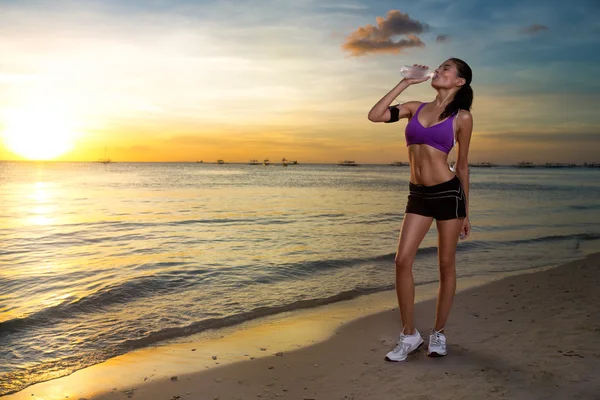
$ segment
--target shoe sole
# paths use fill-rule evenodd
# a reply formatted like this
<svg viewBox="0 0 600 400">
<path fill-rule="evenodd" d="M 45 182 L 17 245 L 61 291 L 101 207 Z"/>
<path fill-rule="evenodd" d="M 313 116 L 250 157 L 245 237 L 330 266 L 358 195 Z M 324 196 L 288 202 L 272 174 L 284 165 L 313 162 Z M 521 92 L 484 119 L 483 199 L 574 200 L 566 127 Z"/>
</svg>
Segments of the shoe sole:
<svg viewBox="0 0 600 400">
<path fill-rule="evenodd" d="M 402 360 L 395 360 L 391 359 L 386 356 L 385 359 L 385 361 L 392 362 L 401 362 L 406 360 L 410 354 L 411 354 L 419 350 L 424 344 L 424 342 L 421 342 L 414 350 L 407 354 L 407 358 L 406 358 Z"/>
<path fill-rule="evenodd" d="M 429 354 L 429 351 L 427 355 L 430 357 L 435 358 L 439 357 L 443 357 L 447 355 L 447 353 L 443 354 L 442 354 L 435 352 L 430 352 Z"/>
</svg>

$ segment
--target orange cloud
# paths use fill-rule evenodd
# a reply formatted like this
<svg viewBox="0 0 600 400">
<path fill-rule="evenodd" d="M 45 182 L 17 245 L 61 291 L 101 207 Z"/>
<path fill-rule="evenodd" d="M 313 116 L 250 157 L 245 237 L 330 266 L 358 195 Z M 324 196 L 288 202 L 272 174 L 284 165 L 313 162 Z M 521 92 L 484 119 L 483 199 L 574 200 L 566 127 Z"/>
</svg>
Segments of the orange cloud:
<svg viewBox="0 0 600 400">
<path fill-rule="evenodd" d="M 381 17 L 377 17 L 377 26 L 369 24 L 363 27 L 360 27 L 349 35 L 342 47 L 344 50 L 348 51 L 354 56 L 362 56 L 371 53 L 399 53 L 406 48 L 419 47 L 424 47 L 425 45 L 416 34 L 420 34 L 429 30 L 429 26 L 416 20 L 410 18 L 408 14 L 403 13 L 398 10 L 390 10 L 385 18 Z M 406 37 L 398 40 L 392 38 L 399 35 L 406 35 Z"/>
</svg>

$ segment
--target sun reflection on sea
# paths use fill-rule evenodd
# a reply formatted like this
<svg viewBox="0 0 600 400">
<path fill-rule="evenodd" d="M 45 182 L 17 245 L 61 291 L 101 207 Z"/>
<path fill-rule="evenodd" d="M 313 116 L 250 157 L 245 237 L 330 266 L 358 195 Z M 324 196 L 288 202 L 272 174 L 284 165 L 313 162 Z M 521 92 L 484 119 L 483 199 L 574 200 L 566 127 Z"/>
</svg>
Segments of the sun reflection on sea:
<svg viewBox="0 0 600 400">
<path fill-rule="evenodd" d="M 51 215 L 55 208 L 47 205 L 33 205 L 31 209 L 29 218 L 26 220 L 34 225 L 49 225 L 56 219 Z M 39 203 L 48 203 L 52 197 L 51 192 L 47 189 L 50 185 L 46 182 L 37 182 L 33 184 L 33 192 L 29 197 Z"/>
<path fill-rule="evenodd" d="M 34 190 L 34 191 L 30 196 L 30 198 L 35 200 L 41 203 L 42 202 L 46 202 L 49 200 L 50 196 L 47 190 L 46 189 L 50 186 L 48 182 L 36 182 L 33 184 Z"/>
</svg>

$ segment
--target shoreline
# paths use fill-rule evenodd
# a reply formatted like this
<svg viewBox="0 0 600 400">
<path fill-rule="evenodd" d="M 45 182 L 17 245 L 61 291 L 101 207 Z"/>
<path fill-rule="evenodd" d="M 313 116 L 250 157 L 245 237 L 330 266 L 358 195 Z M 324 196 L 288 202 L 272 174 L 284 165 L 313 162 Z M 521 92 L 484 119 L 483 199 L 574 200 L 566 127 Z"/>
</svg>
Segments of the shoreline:
<svg viewBox="0 0 600 400">
<path fill-rule="evenodd" d="M 383 356 L 393 343 L 399 330 L 399 319 L 394 291 L 384 291 L 357 297 L 353 299 L 302 310 L 291 311 L 246 322 L 230 327 L 202 333 L 156 346 L 137 350 L 75 372 L 68 376 L 33 385 L 17 393 L 5 396 L 6 399 L 61 399 L 68 398 L 118 399 L 132 397 L 153 399 L 177 397 L 192 399 L 199 388 L 220 398 L 239 398 L 239 390 L 247 390 L 250 384 L 252 396 L 294 398 L 306 393 L 290 384 L 275 397 L 273 380 L 281 373 L 283 377 L 305 376 L 314 385 L 314 398 L 344 398 L 337 396 L 324 396 L 321 386 L 328 375 L 338 376 L 346 364 L 333 368 L 336 360 L 350 360 L 355 369 L 343 374 L 336 379 L 354 375 L 369 365 L 377 365 L 377 374 L 398 368 L 383 362 Z M 529 278 L 551 276 L 553 271 L 561 271 L 582 263 L 600 264 L 600 252 L 561 266 L 530 269 L 506 274 L 463 278 L 458 281 L 458 292 L 448 326 L 451 355 L 463 356 L 469 351 L 454 342 L 459 320 L 478 318 L 486 311 L 479 311 L 477 317 L 472 316 L 474 307 L 465 299 L 484 296 L 490 288 L 527 282 Z M 434 299 L 438 282 L 417 287 L 416 322 L 423 336 L 427 335 L 426 327 L 433 322 Z M 361 354 L 357 359 L 352 359 L 352 355 L 333 351 L 341 343 Z M 223 385 L 227 380 L 236 383 L 235 376 L 246 376 L 256 374 L 251 380 L 256 383 Z M 439 363 L 444 365 L 455 358 L 447 357 Z M 412 357 L 422 360 L 423 353 Z M 313 365 L 325 366 L 329 363 L 329 368 L 320 368 Z M 360 359 L 369 360 L 364 364 L 359 364 Z M 377 333 L 368 332 L 378 326 Z M 321 359 L 326 353 L 330 353 L 326 360 Z M 303 369 L 293 372 L 299 364 Z M 504 393 L 499 389 L 491 394 Z M 325 390 L 335 390 L 335 385 Z"/>
<path fill-rule="evenodd" d="M 349 311 L 356 305 L 363 307 L 369 303 L 370 312 L 382 311 L 383 304 L 389 303 L 388 307 L 396 307 L 395 289 L 381 288 L 380 289 L 350 290 L 324 298 L 311 299 L 280 306 L 275 309 L 260 309 L 252 316 L 236 315 L 217 321 L 210 326 L 196 331 L 184 328 L 190 332 L 183 335 L 177 334 L 158 340 L 153 341 L 145 345 L 133 347 L 129 350 L 109 357 L 94 364 L 83 367 L 65 375 L 49 378 L 43 381 L 32 384 L 20 390 L 9 393 L 10 395 L 18 393 L 32 386 L 68 377 L 82 370 L 88 369 L 128 355 L 140 353 L 146 354 L 146 350 L 160 348 L 174 344 L 193 342 L 202 342 L 207 339 L 212 339 L 264 325 L 273 321 L 280 322 L 292 318 L 302 317 L 311 319 L 313 314 L 319 314 L 328 307 L 334 307 L 338 310 L 343 310 L 344 316 L 341 321 L 346 323 L 365 315 L 361 312 Z M 484 273 L 459 278 L 458 291 L 462 286 L 466 287 L 479 286 L 491 281 L 511 275 L 552 268 L 554 266 L 544 266 L 513 270 L 497 273 Z M 422 294 L 417 298 L 416 302 L 435 297 L 438 281 L 416 283 L 417 292 Z M 311 341 L 304 345 L 315 343 L 315 340 L 323 340 L 315 333 L 318 329 L 312 327 L 311 335 L 316 337 Z M 1 394 L 1 398 L 9 394 Z M 329 327 L 332 332 L 335 327 Z M 238 361 L 244 360 L 240 357 Z"/>
<path fill-rule="evenodd" d="M 215 322 L 209 327 L 205 327 L 196 331 L 188 328 L 180 328 L 189 332 L 184 335 L 175 333 L 141 346 L 136 346 L 120 354 L 116 354 L 94 364 L 83 367 L 65 375 L 50 377 L 43 381 L 32 384 L 22 389 L 9 393 L 16 394 L 32 386 L 59 379 L 66 378 L 80 371 L 100 365 L 127 355 L 142 352 L 146 354 L 145 350 L 160 348 L 176 343 L 201 342 L 206 339 L 218 337 L 257 326 L 261 326 L 272 321 L 286 320 L 289 318 L 306 317 L 310 318 L 313 313 L 319 314 L 328 307 L 334 306 L 339 310 L 343 310 L 344 316 L 341 321 L 346 323 L 364 316 L 364 312 L 348 311 L 356 306 L 363 307 L 368 304 L 372 313 L 384 310 L 383 305 L 389 303 L 388 308 L 397 307 L 395 289 L 385 288 L 378 289 L 350 290 L 324 298 L 309 299 L 298 302 L 280 306 L 275 309 L 261 309 L 247 313 L 253 316 L 235 315 Z M 522 268 L 500 272 L 483 272 L 458 278 L 458 291 L 471 287 L 480 286 L 492 281 L 513 275 L 554 268 L 556 264 L 536 267 Z M 438 280 L 415 283 L 417 295 L 416 302 L 427 300 L 436 296 Z M 320 340 L 318 334 L 314 340 Z M 10 394 L 1 394 L 1 398 Z M 304 345 L 315 343 L 311 341 Z"/>
</svg>

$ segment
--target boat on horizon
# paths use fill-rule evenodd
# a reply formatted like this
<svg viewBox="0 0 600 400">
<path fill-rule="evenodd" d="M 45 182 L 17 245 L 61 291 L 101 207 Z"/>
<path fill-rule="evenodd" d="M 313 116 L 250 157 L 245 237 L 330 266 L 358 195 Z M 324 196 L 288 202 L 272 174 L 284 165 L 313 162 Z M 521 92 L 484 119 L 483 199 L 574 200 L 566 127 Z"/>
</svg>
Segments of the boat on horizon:
<svg viewBox="0 0 600 400">
<path fill-rule="evenodd" d="M 224 160 L 219 159 L 218 161 L 217 159 L 217 164 L 224 164 Z"/>
<path fill-rule="evenodd" d="M 259 160 L 253 159 L 249 161 L 249 165 L 259 165 L 261 164 L 257 161 Z"/>
<path fill-rule="evenodd" d="M 477 163 L 469 164 L 469 167 L 489 168 L 494 167 L 495 165 L 489 162 L 479 162 Z"/>
<path fill-rule="evenodd" d="M 269 159 L 265 159 L 263 162 L 263 165 L 266 166 L 270 165 L 270 161 Z"/>
<path fill-rule="evenodd" d="M 104 158 L 97 161 L 100 163 L 105 164 L 113 163 L 113 161 L 109 158 L 107 156 L 107 148 L 105 145 L 104 154 Z"/>
<path fill-rule="evenodd" d="M 399 161 L 394 161 L 389 164 L 391 166 L 407 166 L 410 164 L 406 163 Z"/>
<path fill-rule="evenodd" d="M 350 160 L 339 161 L 338 165 L 343 166 L 358 166 L 358 165 L 355 161 L 351 160 Z"/>
<path fill-rule="evenodd" d="M 514 166 L 518 168 L 534 168 L 535 166 L 536 165 L 531 162 L 521 161 L 523 162 L 520 162 L 515 165 Z"/>
<path fill-rule="evenodd" d="M 555 163 L 551 162 L 548 162 L 544 164 L 545 169 L 546 168 L 571 168 L 576 167 L 576 164 Z"/>
</svg>

